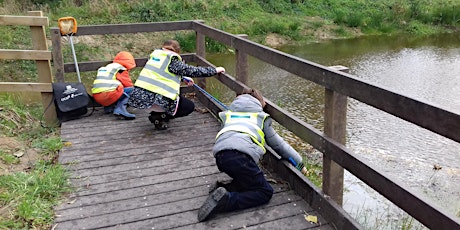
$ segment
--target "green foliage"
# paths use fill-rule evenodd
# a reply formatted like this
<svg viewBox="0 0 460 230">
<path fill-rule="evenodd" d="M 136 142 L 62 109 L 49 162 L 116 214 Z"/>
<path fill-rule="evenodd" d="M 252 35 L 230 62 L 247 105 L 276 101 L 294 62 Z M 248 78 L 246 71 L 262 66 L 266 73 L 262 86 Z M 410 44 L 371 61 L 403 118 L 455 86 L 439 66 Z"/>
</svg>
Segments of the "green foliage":
<svg viewBox="0 0 460 230">
<path fill-rule="evenodd" d="M 20 162 L 18 158 L 12 155 L 7 153 L 2 150 L 0 150 L 0 160 L 6 164 L 8 165 L 11 164 L 18 164 Z"/>
<path fill-rule="evenodd" d="M 43 112 L 43 108 L 38 105 L 27 105 L 23 103 L 18 99 L 9 94 L 2 94 L 0 97 L 0 105 L 3 109 L 0 113 L 0 117 L 5 118 L 0 121 L 1 134 L 8 136 L 16 136 L 18 137 L 27 143 L 31 143 L 33 147 L 39 149 L 44 156 L 56 153 L 62 148 L 62 140 L 55 134 L 56 130 L 51 128 L 47 129 L 41 127 L 40 122 Z M 8 157 L 4 156 L 1 158 L 4 159 Z"/>
<path fill-rule="evenodd" d="M 62 141 L 54 129 L 46 129 L 40 126 L 39 120 L 43 111 L 42 106 L 24 104 L 19 99 L 12 95 L 8 94 L 0 94 L 0 115 L 3 119 L 0 119 L 1 134 L 8 136 L 15 136 L 22 140 L 28 148 L 32 147 L 40 151 L 42 155 L 48 155 L 50 160 L 40 160 L 35 163 L 30 172 L 20 172 L 13 174 L 9 174 L 0 176 L 0 206 L 5 207 L 4 211 L 11 214 L 8 216 L 0 216 L 0 229 L 47 229 L 52 222 L 54 217 L 53 208 L 58 203 L 62 196 L 71 189 L 67 181 L 68 175 L 63 167 L 52 162 L 58 150 L 62 148 Z M 10 154 L 5 150 L 0 150 L 0 160 L 8 164 L 14 164 L 19 163 L 20 159 Z"/>
<path fill-rule="evenodd" d="M 42 150 L 42 154 L 50 155 L 51 154 L 57 154 L 60 149 L 62 149 L 63 145 L 62 139 L 59 137 L 48 137 L 46 138 L 35 138 L 32 144 L 32 147 L 41 149 Z"/>
<path fill-rule="evenodd" d="M 319 188 L 323 187 L 322 186 L 322 165 L 315 163 L 310 163 L 308 159 L 304 159 L 303 164 L 304 162 L 305 167 L 307 170 L 307 177 L 313 184 Z"/>
<path fill-rule="evenodd" d="M 433 31 L 431 27 L 427 25 L 417 21 L 412 21 L 405 27 L 407 32 L 411 33 L 422 34 L 429 34 Z"/>
<path fill-rule="evenodd" d="M 433 10 L 433 19 L 436 24 L 447 25 L 458 25 L 460 21 L 460 2 L 447 1 L 447 4 L 444 4 Z"/>
<path fill-rule="evenodd" d="M 56 205 L 64 193 L 70 191 L 70 187 L 67 181 L 68 177 L 65 170 L 62 166 L 50 164 L 49 162 L 39 161 L 34 167 L 33 171 L 29 173 L 20 172 L 15 174 L 0 176 L 0 187 L 2 190 L 0 197 L 0 204 L 3 206 L 7 205 L 14 210 L 13 216 L 15 224 L 10 220 L 0 220 L 0 227 L 11 228 L 24 228 L 29 229 L 34 228 L 43 229 L 53 221 L 53 206 Z"/>
<path fill-rule="evenodd" d="M 181 47 L 181 53 L 194 52 L 195 48 L 196 50 L 195 39 L 196 41 L 195 37 L 196 37 L 194 33 L 185 33 L 187 34 L 180 33 L 176 33 L 174 39 L 178 41 Z"/>
<path fill-rule="evenodd" d="M 290 2 L 292 1 L 282 0 L 257 0 L 256 2 L 260 5 L 262 9 L 266 12 L 274 14 L 290 14 L 294 12 L 294 8 L 296 8 L 297 4 L 294 4 Z"/>
<path fill-rule="evenodd" d="M 13 98 L 13 96 L 6 94 L 2 94 L 0 97 L 0 107 L 4 109 L 0 111 L 0 117 L 3 119 L 0 119 L 0 130 L 4 135 L 11 136 L 23 134 L 28 132 L 34 127 L 29 121 L 34 119 L 32 115 L 27 111 L 26 105 L 20 103 L 16 104 L 18 100 Z"/>
</svg>

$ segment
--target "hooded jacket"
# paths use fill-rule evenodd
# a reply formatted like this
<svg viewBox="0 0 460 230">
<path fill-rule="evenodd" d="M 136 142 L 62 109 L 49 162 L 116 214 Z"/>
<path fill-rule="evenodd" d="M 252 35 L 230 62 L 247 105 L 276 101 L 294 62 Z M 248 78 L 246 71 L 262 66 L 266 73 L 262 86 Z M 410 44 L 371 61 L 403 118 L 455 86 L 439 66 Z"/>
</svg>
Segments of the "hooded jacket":
<svg viewBox="0 0 460 230">
<path fill-rule="evenodd" d="M 134 58 L 130 53 L 125 51 L 121 51 L 114 57 L 113 63 L 117 63 L 122 65 L 127 70 L 116 74 L 116 79 L 122 83 L 113 91 L 108 92 L 104 92 L 93 94 L 93 97 L 95 101 L 103 106 L 108 106 L 114 104 L 120 98 L 124 91 L 124 87 L 133 87 L 133 84 L 129 74 L 129 70 L 133 69 L 136 65 Z"/>
<path fill-rule="evenodd" d="M 247 154 L 248 154 L 257 164 L 264 153 L 264 149 L 254 142 L 248 134 L 234 131 L 227 131 L 218 136 L 212 150 L 214 155 L 223 150 L 235 150 Z M 294 149 L 278 135 L 272 126 L 272 119 L 268 117 L 264 120 L 263 130 L 265 137 L 265 143 L 283 158 L 287 159 L 291 158 L 298 164 L 302 162 L 302 158 L 295 149 Z M 244 94 L 235 98 L 235 99 L 231 104 L 228 109 L 234 112 L 264 112 L 261 103 L 255 98 L 248 94 Z"/>
<path fill-rule="evenodd" d="M 133 87 L 133 83 L 129 75 L 128 71 L 136 67 L 136 64 L 134 58 L 130 53 L 125 51 L 120 51 L 115 57 L 113 61 L 115 63 L 121 64 L 123 66 L 128 70 L 121 73 L 117 74 L 117 79 L 121 82 L 124 87 Z"/>
</svg>

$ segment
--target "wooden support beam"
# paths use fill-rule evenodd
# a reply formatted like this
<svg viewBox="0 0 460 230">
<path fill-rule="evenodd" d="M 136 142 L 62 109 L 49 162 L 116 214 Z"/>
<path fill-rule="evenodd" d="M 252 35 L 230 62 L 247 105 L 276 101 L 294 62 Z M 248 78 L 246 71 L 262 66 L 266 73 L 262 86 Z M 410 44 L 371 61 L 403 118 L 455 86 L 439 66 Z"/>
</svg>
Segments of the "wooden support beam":
<svg viewBox="0 0 460 230">
<path fill-rule="evenodd" d="M 39 26 L 30 26 L 32 41 L 33 50 L 39 50 L 35 52 L 45 52 L 49 55 L 49 59 L 36 59 L 36 63 L 38 75 L 38 81 L 41 83 L 52 83 L 53 81 L 51 66 L 50 59 L 51 61 L 51 53 L 48 49 L 45 30 L 45 25 Z M 49 104 L 50 105 L 49 109 L 45 109 L 44 114 L 44 119 L 47 125 L 51 126 L 53 125 L 57 125 L 58 123 L 57 115 L 54 103 L 51 103 L 53 99 L 53 92 L 42 92 L 41 95 L 43 108 L 47 108 Z M 37 16 L 41 17 L 44 14 L 40 11 L 28 11 L 29 16 Z"/>
<path fill-rule="evenodd" d="M 35 92 L 52 93 L 52 87 L 50 83 L 45 83 L 25 82 L 0 82 L 0 92 Z"/>
<path fill-rule="evenodd" d="M 196 33 L 196 54 L 204 59 L 206 59 L 206 50 L 205 39 L 205 35 L 201 33 L 197 32 Z M 198 78 L 197 81 L 198 86 L 202 87 L 200 88 L 206 89 L 206 78 Z M 200 22 L 203 23 L 205 22 Z M 198 23 L 200 23 L 199 21 Z"/>
<path fill-rule="evenodd" d="M 325 104 L 324 127 L 324 134 L 345 146 L 346 128 L 347 98 L 347 97 L 329 89 L 325 89 Z M 333 161 L 324 154 L 323 161 L 323 179 L 322 188 L 325 194 L 331 197 L 337 204 L 342 205 L 343 201 L 343 190 L 344 170 L 342 166 Z M 348 68 L 341 66 L 332 66 L 333 69 L 345 72 L 348 72 Z"/>
<path fill-rule="evenodd" d="M 236 55 L 236 78 L 244 84 L 248 84 L 248 56 L 243 50 L 235 49 Z M 242 34 L 236 36 L 246 39 L 248 38 L 248 35 Z"/>
<path fill-rule="evenodd" d="M 4 59 L 25 60 L 41 60 L 48 61 L 52 59 L 51 51 L 43 50 L 22 50 L 4 49 L 0 49 L 0 59 Z"/>
<path fill-rule="evenodd" d="M 4 15 L 0 15 L 0 25 L 4 25 L 9 26 L 13 25 L 30 26 L 48 26 L 49 22 L 48 17 L 36 16 L 16 16 Z"/>
</svg>

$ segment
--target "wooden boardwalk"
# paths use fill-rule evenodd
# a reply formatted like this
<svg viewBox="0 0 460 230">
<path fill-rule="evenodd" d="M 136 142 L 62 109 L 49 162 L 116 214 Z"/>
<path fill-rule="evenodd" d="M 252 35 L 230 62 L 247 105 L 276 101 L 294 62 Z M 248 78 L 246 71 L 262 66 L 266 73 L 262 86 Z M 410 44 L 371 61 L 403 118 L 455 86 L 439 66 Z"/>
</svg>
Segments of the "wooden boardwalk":
<svg viewBox="0 0 460 230">
<path fill-rule="evenodd" d="M 196 102 L 197 110 L 187 117 L 171 120 L 169 129 L 162 131 L 155 130 L 144 112 L 135 112 L 138 118 L 130 121 L 118 120 L 112 115 L 103 114 L 101 108 L 97 109 L 92 116 L 63 123 L 61 129 L 61 138 L 68 143 L 60 153 L 59 162 L 66 165 L 71 174 L 71 181 L 76 190 L 70 197 L 57 207 L 54 229 L 230 229 L 336 229 L 290 189 L 289 185 L 278 179 L 274 173 L 267 172 L 267 176 L 275 190 L 275 194 L 268 204 L 255 208 L 217 215 L 205 222 L 197 222 L 197 210 L 207 197 L 210 185 L 219 179 L 229 179 L 226 175 L 218 171 L 211 151 L 216 133 L 221 125 L 211 113 L 206 113 L 200 103 Z M 305 215 L 318 216 L 318 224 L 305 221 Z"/>
</svg>

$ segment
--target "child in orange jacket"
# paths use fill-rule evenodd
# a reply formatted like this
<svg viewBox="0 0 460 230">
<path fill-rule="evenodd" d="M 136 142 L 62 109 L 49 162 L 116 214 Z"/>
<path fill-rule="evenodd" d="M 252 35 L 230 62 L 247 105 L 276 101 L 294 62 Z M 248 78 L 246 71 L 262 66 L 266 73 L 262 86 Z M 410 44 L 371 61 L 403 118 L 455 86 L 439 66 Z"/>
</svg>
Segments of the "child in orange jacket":
<svg viewBox="0 0 460 230">
<path fill-rule="evenodd" d="M 135 115 L 129 113 L 126 109 L 126 105 L 133 88 L 133 83 L 128 72 L 137 66 L 131 53 L 124 51 L 120 51 L 115 57 L 112 63 L 98 69 L 98 74 L 93 83 L 92 93 L 95 101 L 103 106 L 106 113 L 112 113 L 117 116 L 120 116 L 126 119 L 135 119 Z"/>
</svg>

